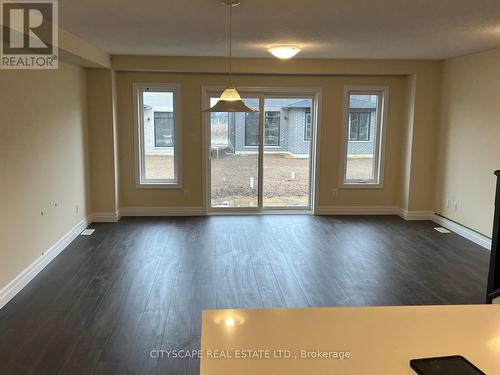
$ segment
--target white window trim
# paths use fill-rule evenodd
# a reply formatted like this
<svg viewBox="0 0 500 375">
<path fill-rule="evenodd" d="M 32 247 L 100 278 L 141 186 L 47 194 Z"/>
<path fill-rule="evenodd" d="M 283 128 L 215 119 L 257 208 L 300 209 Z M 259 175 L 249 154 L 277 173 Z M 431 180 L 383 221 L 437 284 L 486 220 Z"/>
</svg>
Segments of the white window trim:
<svg viewBox="0 0 500 375">
<path fill-rule="evenodd" d="M 180 84 L 150 83 L 133 83 L 133 100 L 134 122 L 135 169 L 136 185 L 136 189 L 178 189 L 182 188 L 181 163 L 181 123 Z M 174 133 L 175 134 L 174 143 L 174 174 L 177 179 L 168 180 L 164 179 L 158 180 L 144 179 L 144 161 L 142 149 L 144 142 L 144 118 L 142 109 L 143 107 L 143 95 L 141 95 L 149 89 L 153 89 L 160 92 L 173 92 Z"/>
<path fill-rule="evenodd" d="M 342 153 L 341 162 L 340 188 L 349 189 L 358 189 L 371 188 L 378 189 L 383 188 L 386 134 L 389 93 L 389 86 L 345 86 L 343 96 L 343 114 L 341 146 Z M 375 174 L 378 178 L 374 180 L 358 181 L 346 181 L 348 142 L 349 102 L 349 94 L 373 95 L 377 94 L 381 96 L 378 106 L 377 120 L 376 124 L 380 124 L 378 131 L 376 132 L 375 149 L 375 154 L 378 158 L 375 168 Z"/>
</svg>

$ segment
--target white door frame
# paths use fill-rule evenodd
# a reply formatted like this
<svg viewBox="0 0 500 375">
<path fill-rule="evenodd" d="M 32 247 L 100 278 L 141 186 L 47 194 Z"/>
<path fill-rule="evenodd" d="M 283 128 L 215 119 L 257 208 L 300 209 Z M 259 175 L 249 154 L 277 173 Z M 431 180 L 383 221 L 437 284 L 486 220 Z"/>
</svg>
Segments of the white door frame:
<svg viewBox="0 0 500 375">
<path fill-rule="evenodd" d="M 319 138 L 321 127 L 321 111 L 322 91 L 321 87 L 238 87 L 238 91 L 244 96 L 250 96 L 260 99 L 259 117 L 260 139 L 263 140 L 264 130 L 264 98 L 289 96 L 287 97 L 310 97 L 313 101 L 313 107 L 311 113 L 310 174 L 310 192 L 309 207 L 305 208 L 285 207 L 262 207 L 263 175 L 264 142 L 259 142 L 259 155 L 258 182 L 259 196 L 258 207 L 252 208 L 231 207 L 215 208 L 210 207 L 211 178 L 210 173 L 210 159 L 208 143 L 210 139 L 209 131 L 210 119 L 210 112 L 202 112 L 202 155 L 203 205 L 204 212 L 208 215 L 234 215 L 257 214 L 315 214 L 318 206 L 319 168 Z M 210 95 L 214 92 L 221 92 L 226 88 L 223 86 L 201 86 L 202 109 L 208 108 Z"/>
</svg>

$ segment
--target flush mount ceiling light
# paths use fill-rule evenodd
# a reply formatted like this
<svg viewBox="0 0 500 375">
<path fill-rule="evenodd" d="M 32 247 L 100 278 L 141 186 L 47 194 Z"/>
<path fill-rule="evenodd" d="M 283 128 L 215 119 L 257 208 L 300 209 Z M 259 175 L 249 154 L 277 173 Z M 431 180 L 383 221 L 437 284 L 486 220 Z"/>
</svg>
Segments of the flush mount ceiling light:
<svg viewBox="0 0 500 375">
<path fill-rule="evenodd" d="M 275 46 L 268 49 L 269 52 L 276 57 L 282 59 L 288 59 L 293 57 L 302 50 L 299 46 L 287 45 L 281 45 L 279 46 Z"/>
<path fill-rule="evenodd" d="M 202 111 L 205 112 L 257 112 L 257 110 L 248 107 L 241 99 L 240 95 L 236 89 L 232 84 L 232 8 L 240 5 L 240 1 L 230 0 L 225 0 L 221 3 L 229 9 L 229 64 L 228 85 L 224 92 L 221 95 L 217 103 L 209 109 Z"/>
</svg>

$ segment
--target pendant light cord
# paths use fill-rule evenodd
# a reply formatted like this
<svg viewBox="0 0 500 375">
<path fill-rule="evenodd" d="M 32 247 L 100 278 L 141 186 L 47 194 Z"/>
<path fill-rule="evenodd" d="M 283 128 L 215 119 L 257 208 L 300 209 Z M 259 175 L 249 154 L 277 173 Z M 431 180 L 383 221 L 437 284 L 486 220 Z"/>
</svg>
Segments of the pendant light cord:
<svg viewBox="0 0 500 375">
<path fill-rule="evenodd" d="M 233 5 L 232 2 L 228 2 L 229 14 L 229 87 L 232 87 L 232 9 Z"/>
</svg>

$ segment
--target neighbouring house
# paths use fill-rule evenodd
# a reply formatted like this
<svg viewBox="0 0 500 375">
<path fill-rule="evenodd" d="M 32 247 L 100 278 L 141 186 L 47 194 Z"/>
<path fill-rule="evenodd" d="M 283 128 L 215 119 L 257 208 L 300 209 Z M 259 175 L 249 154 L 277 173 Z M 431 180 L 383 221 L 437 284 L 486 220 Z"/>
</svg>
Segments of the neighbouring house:
<svg viewBox="0 0 500 375">
<path fill-rule="evenodd" d="M 311 111 L 312 103 L 310 99 L 267 99 L 264 116 L 265 121 L 264 148 L 266 152 L 285 153 L 295 157 L 308 157 L 310 152 L 311 130 Z M 211 113 L 211 148 L 217 151 L 232 154 L 254 153 L 258 149 L 259 135 L 259 113 Z M 353 95 L 350 100 L 349 113 L 348 155 L 352 157 L 358 155 L 373 155 L 376 135 L 376 96 L 358 95 Z M 150 155 L 167 155 L 172 153 L 172 149 L 174 137 L 174 123 L 172 106 L 165 106 L 144 104 L 144 132 L 145 154 Z"/>
<path fill-rule="evenodd" d="M 308 157 L 310 151 L 311 131 L 311 113 L 312 101 L 308 99 L 266 99 L 264 117 L 265 121 L 264 140 L 264 148 L 266 152 L 287 153 L 295 157 Z M 234 153 L 238 154 L 253 153 L 258 150 L 259 136 L 259 112 L 253 113 L 212 113 L 211 122 L 212 149 L 223 150 L 227 153 Z"/>
<path fill-rule="evenodd" d="M 373 155 L 376 137 L 376 124 L 377 96 L 367 95 L 351 95 L 349 105 L 348 152 L 349 157 L 352 157 L 368 155 Z"/>
<path fill-rule="evenodd" d="M 172 106 L 154 106 L 146 104 L 144 106 L 144 149 L 146 155 L 173 155 L 174 135 L 174 123 L 173 110 Z"/>
</svg>

